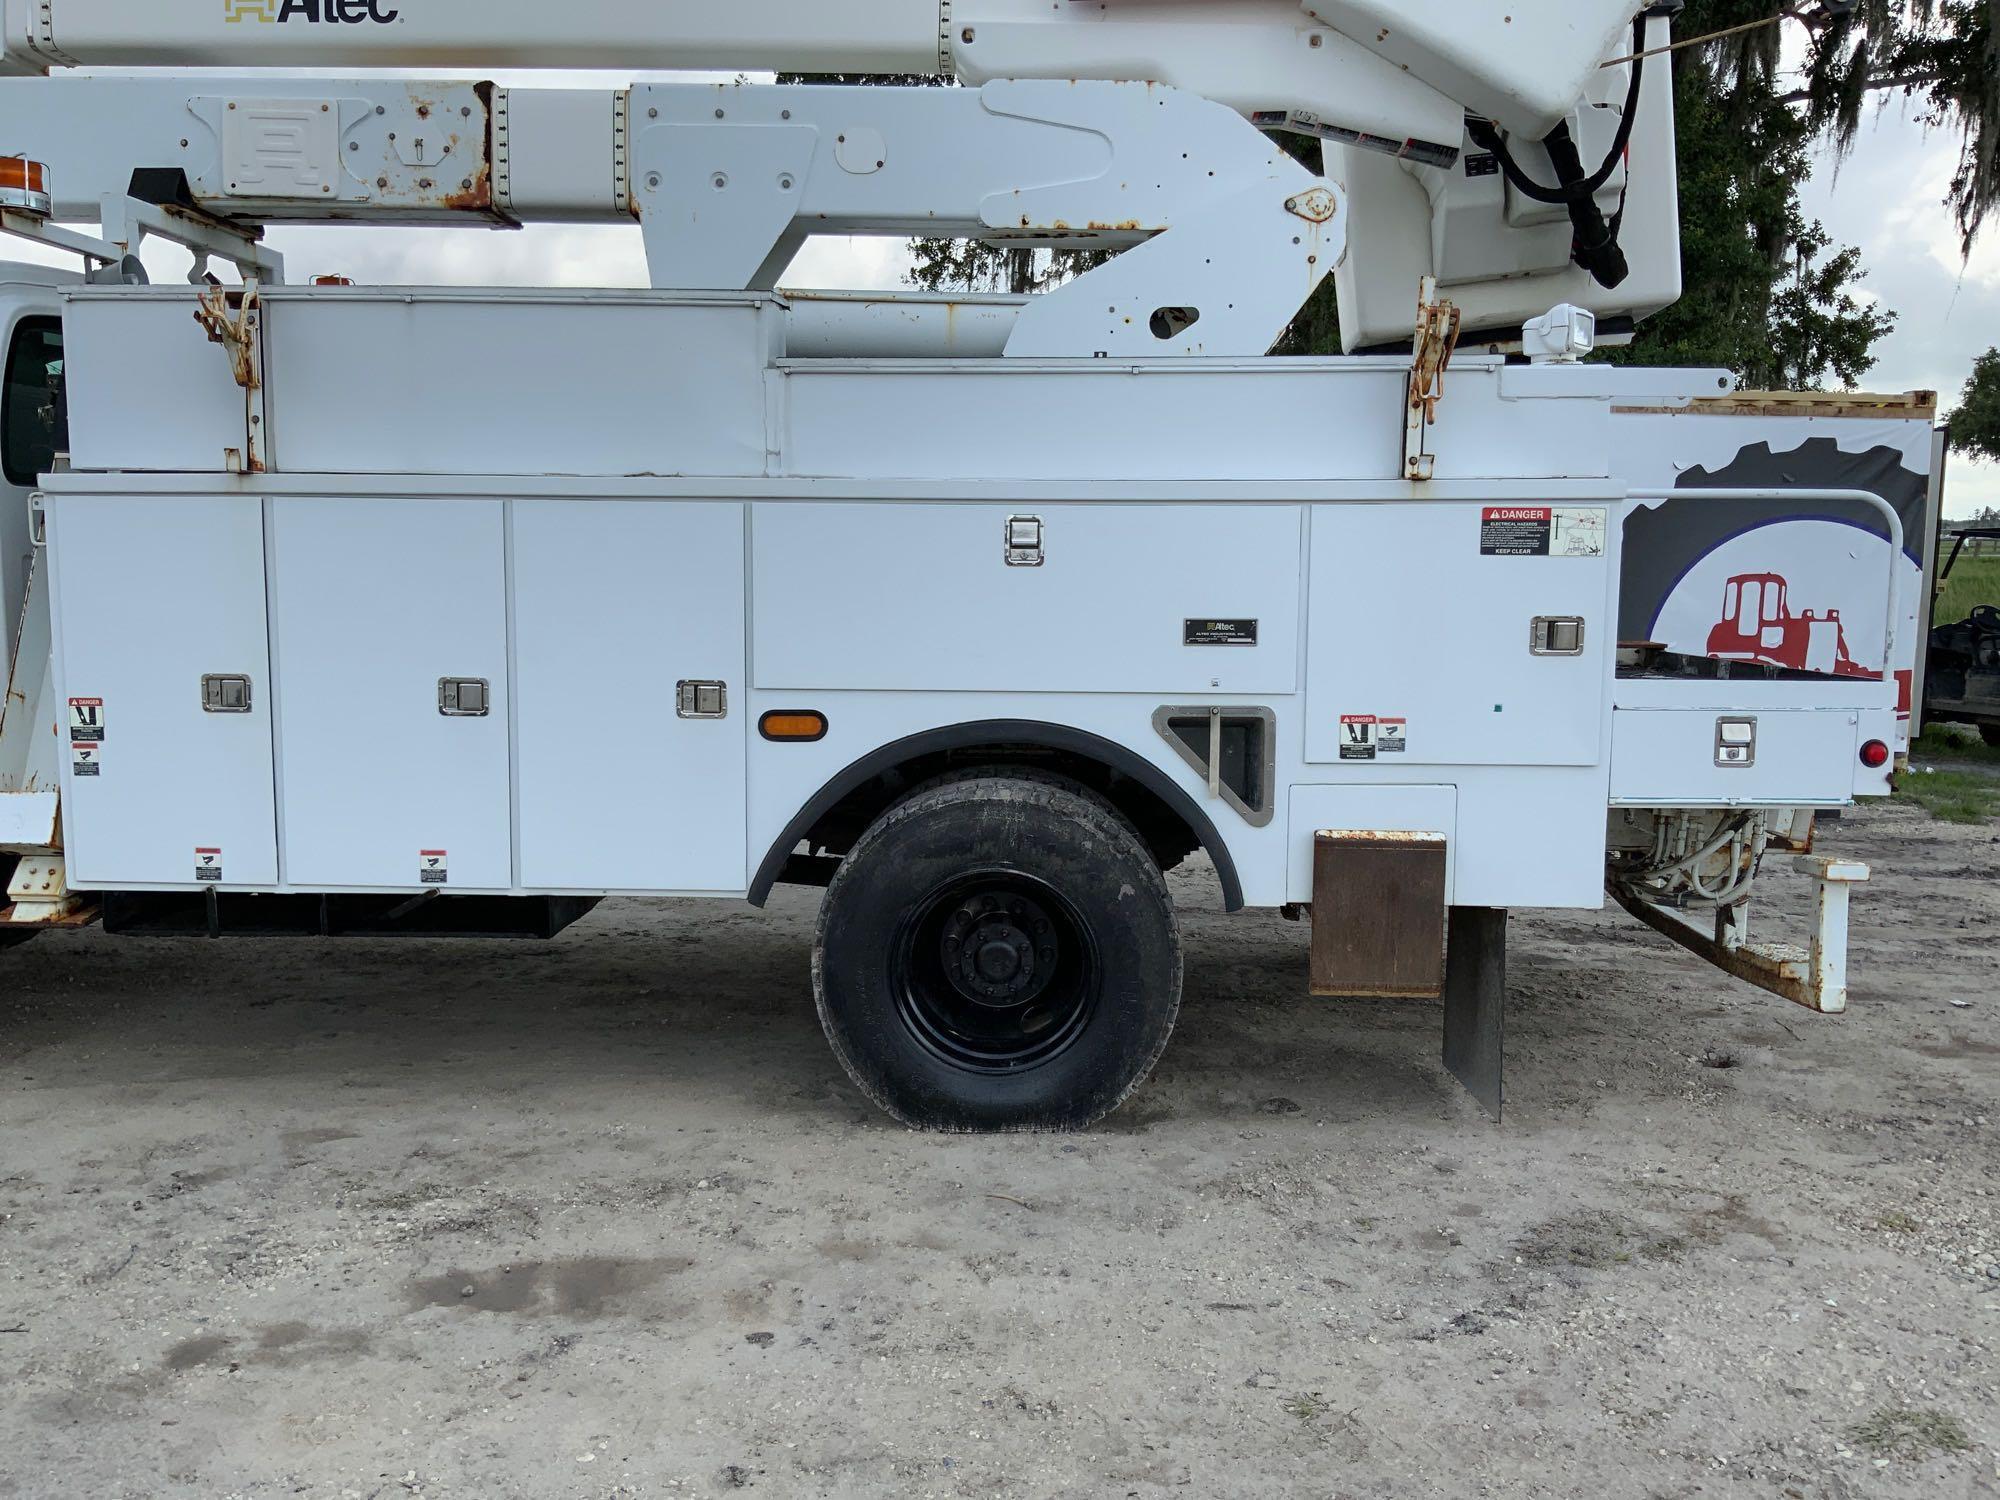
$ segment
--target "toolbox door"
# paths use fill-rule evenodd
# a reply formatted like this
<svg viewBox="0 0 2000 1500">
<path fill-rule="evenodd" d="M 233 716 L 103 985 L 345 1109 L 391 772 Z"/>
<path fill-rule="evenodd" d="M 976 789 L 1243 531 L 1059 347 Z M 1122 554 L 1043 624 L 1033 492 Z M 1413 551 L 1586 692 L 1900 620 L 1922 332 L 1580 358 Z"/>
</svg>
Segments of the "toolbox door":
<svg viewBox="0 0 2000 1500">
<path fill-rule="evenodd" d="M 312 890 L 505 891 L 513 885 L 503 503 L 476 499 L 283 498 L 272 501 L 274 654 L 281 683 L 277 713 L 285 880 Z"/>
<path fill-rule="evenodd" d="M 1615 654 L 1614 595 L 1621 502 L 1605 499 L 1522 504 L 1430 502 L 1314 506 L 1311 511 L 1307 762 L 1338 764 L 1366 777 L 1428 766 L 1596 766 L 1606 755 L 1607 702 Z"/>
<path fill-rule="evenodd" d="M 260 500 L 236 497 L 54 495 L 48 501 L 50 559 L 54 567 L 58 696 L 61 702 L 63 828 L 73 889 L 130 889 L 159 886 L 268 887 L 278 878 L 273 790 L 271 682 L 267 653 L 264 530 Z"/>
<path fill-rule="evenodd" d="M 739 502 L 518 500 L 513 510 L 521 865 L 522 884 L 543 891 L 741 892 L 747 885 L 746 738 L 752 716 L 745 680 L 745 509 Z"/>
</svg>

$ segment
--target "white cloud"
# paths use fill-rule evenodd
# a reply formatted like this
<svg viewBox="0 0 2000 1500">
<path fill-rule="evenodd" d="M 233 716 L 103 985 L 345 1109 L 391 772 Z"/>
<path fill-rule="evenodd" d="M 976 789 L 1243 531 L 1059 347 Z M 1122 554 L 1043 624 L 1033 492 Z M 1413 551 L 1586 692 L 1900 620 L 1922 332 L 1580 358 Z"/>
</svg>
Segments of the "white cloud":
<svg viewBox="0 0 2000 1500">
<path fill-rule="evenodd" d="M 1876 234 L 1885 239 L 1917 245 L 1945 275 L 1982 287 L 2000 288 L 2000 235 L 1988 233 L 1975 243 L 1967 256 L 1955 218 L 1945 206 L 1958 152 L 1954 138 L 1940 131 L 1928 131 L 1910 120 L 1886 119 L 1863 136 L 1855 154 L 1866 157 L 1870 166 L 1895 164 L 1906 169 L 1900 193 L 1880 214 Z"/>
<path fill-rule="evenodd" d="M 1876 346 L 1878 363 L 1862 380 L 1876 391 L 1934 390 L 1945 413 L 1955 406 L 1976 355 L 2000 342 L 2000 222 L 1989 228 L 1969 259 L 1962 258 L 1958 228 L 1944 200 L 1957 156 L 1956 134 L 1926 129 L 1894 101 L 1865 121 L 1851 154 L 1841 163 L 1822 151 L 1803 197 L 1806 214 L 1821 219 L 1836 243 L 1860 246 L 1866 271 L 1865 288 L 1876 304 L 1898 315 L 1897 329 Z M 2000 466 L 1956 455 L 1949 466 L 1944 512 L 1954 518 L 2000 503 Z"/>
</svg>

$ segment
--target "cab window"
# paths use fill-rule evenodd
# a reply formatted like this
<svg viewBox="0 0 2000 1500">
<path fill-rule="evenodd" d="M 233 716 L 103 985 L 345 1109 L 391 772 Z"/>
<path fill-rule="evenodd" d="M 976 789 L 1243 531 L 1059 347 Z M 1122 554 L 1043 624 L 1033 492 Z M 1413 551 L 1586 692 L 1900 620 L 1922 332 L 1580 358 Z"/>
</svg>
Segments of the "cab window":
<svg viewBox="0 0 2000 1500">
<path fill-rule="evenodd" d="M 68 448 L 67 419 L 63 385 L 64 364 L 60 321 L 52 316 L 24 319 L 17 325 L 7 353 L 4 386 L 0 393 L 0 465 L 9 484 L 29 488 L 53 468 L 54 456 Z"/>
<path fill-rule="evenodd" d="M 1763 586 L 1761 582 L 1749 582 L 1744 585 L 1737 620 L 1738 634 L 1747 636 L 1756 634 L 1760 624 L 1760 614 Z"/>
</svg>

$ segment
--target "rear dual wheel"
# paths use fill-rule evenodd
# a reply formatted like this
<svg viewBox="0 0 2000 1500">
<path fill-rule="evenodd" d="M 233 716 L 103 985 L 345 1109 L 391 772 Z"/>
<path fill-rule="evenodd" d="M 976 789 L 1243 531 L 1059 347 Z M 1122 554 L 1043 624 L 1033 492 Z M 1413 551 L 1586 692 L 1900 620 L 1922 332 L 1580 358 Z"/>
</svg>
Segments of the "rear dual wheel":
<svg viewBox="0 0 2000 1500">
<path fill-rule="evenodd" d="M 1080 1129 L 1110 1113 L 1144 1080 L 1164 1047 L 1178 1010 L 1182 970 L 1177 924 L 1162 876 L 1141 838 L 1112 808 L 1077 786 L 998 773 L 935 784 L 890 809 L 859 840 L 832 881 L 820 914 L 813 957 L 818 1012 L 836 1055 L 861 1090 L 899 1121 L 922 1128 L 967 1131 Z"/>
</svg>

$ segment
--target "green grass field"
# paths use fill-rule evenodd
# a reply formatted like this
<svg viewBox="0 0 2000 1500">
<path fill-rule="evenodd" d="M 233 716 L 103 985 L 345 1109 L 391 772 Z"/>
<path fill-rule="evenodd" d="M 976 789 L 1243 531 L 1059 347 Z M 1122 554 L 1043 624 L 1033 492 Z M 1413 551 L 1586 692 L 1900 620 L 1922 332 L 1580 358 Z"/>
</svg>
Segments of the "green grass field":
<svg viewBox="0 0 2000 1500">
<path fill-rule="evenodd" d="M 1909 771 L 1896 777 L 1896 797 L 1914 802 L 1944 821 L 1981 824 L 2000 813 L 2000 748 L 1986 746 L 1975 733 L 1959 726 L 1930 726 L 1912 747 Z"/>
<path fill-rule="evenodd" d="M 2000 607 L 2000 557 L 1962 558 L 1939 596 L 1934 616 L 1934 624 L 1949 624 L 1965 619 L 1974 606 L 1983 604 Z"/>
</svg>

